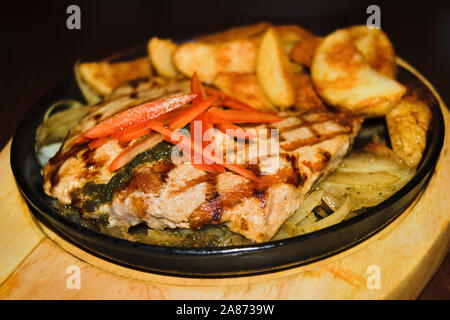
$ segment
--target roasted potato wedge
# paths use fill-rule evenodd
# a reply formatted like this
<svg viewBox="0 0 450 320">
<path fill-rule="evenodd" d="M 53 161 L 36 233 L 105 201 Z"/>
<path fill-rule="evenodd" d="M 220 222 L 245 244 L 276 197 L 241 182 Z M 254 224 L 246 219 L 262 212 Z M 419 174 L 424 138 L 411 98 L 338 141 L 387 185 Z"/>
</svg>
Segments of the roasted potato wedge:
<svg viewBox="0 0 450 320">
<path fill-rule="evenodd" d="M 294 62 L 290 62 L 290 68 L 292 72 L 294 75 L 302 72 L 303 70 L 303 69 L 302 65 L 298 64 Z"/>
<path fill-rule="evenodd" d="M 118 97 L 129 96 L 134 96 L 137 98 L 147 98 L 151 97 L 158 98 L 165 94 L 182 93 L 189 93 L 191 89 L 190 86 L 190 79 L 170 78 L 156 76 L 152 76 L 149 81 L 136 82 L 131 84 L 127 83 L 123 84 L 118 87 L 109 95 L 105 97 L 105 101 L 117 99 Z"/>
<path fill-rule="evenodd" d="M 178 45 L 170 40 L 162 39 L 154 37 L 149 40 L 148 45 L 148 52 L 150 61 L 152 65 L 158 74 L 164 77 L 173 78 L 177 76 L 178 72 L 173 62 L 173 55 Z"/>
<path fill-rule="evenodd" d="M 308 37 L 313 36 L 313 34 L 307 30 L 300 27 L 296 25 L 277 25 L 279 26 L 275 26 L 275 28 L 278 34 L 282 41 L 291 42 L 298 42 Z"/>
<path fill-rule="evenodd" d="M 399 103 L 406 91 L 405 87 L 396 81 L 372 69 L 367 61 L 363 57 L 356 48 L 348 31 L 343 29 L 334 32 L 324 38 L 315 51 L 311 69 L 312 79 L 319 95 L 329 104 L 343 111 L 350 112 L 368 117 L 384 115 L 388 113 L 395 105 Z"/>
<path fill-rule="evenodd" d="M 283 43 L 283 46 L 286 52 L 289 54 L 295 45 L 299 42 L 309 37 L 314 36 L 310 32 L 296 25 L 281 25 L 277 26 L 274 26 Z"/>
<path fill-rule="evenodd" d="M 294 74 L 294 82 L 296 90 L 296 95 L 295 108 L 302 113 L 311 112 L 311 111 L 318 112 L 327 111 L 327 109 L 320 97 L 318 95 L 314 88 L 313 83 L 309 75 L 304 73 Z"/>
<path fill-rule="evenodd" d="M 232 73 L 219 73 L 212 83 L 225 93 L 244 102 L 257 109 L 264 110 L 275 110 L 274 106 L 265 95 L 260 87 L 255 74 L 251 73 L 247 73 L 243 74 L 230 72 Z"/>
<path fill-rule="evenodd" d="M 217 47 L 215 58 L 218 72 L 226 72 L 249 73 L 255 72 L 256 64 L 256 58 L 260 41 L 260 37 L 253 37 L 251 38 L 234 40 L 220 44 Z"/>
<path fill-rule="evenodd" d="M 255 24 L 237 27 L 233 28 L 220 32 L 196 38 L 197 41 L 204 42 L 214 43 L 223 42 L 252 37 L 256 35 L 261 34 L 270 27 L 272 26 L 271 23 L 265 22 Z"/>
<path fill-rule="evenodd" d="M 386 34 L 382 31 L 378 29 L 370 29 L 363 25 L 346 28 L 349 32 L 353 42 L 357 49 L 368 62 L 372 68 L 380 73 L 392 78 L 395 78 L 396 69 L 395 56 L 392 44 Z M 323 38 L 315 36 L 310 33 L 306 33 L 302 40 L 297 42 L 290 52 L 290 58 L 294 61 L 305 66 L 310 67 L 315 49 Z"/>
<path fill-rule="evenodd" d="M 174 59 L 177 69 L 187 76 L 191 77 L 195 71 L 201 80 L 207 83 L 211 83 L 212 81 L 219 72 L 227 72 L 250 73 L 255 71 L 256 57 L 260 40 L 258 37 L 253 38 L 239 39 L 218 44 L 214 44 L 197 42 L 184 44 L 179 47 L 174 54 Z"/>
<path fill-rule="evenodd" d="M 290 57 L 293 61 L 298 63 L 307 67 L 311 67 L 313 56 L 316 48 L 319 44 L 322 38 L 311 35 L 312 36 L 306 37 L 297 43 L 295 45 L 290 52 Z"/>
<path fill-rule="evenodd" d="M 266 95 L 272 103 L 282 109 L 292 106 L 295 102 L 296 95 L 291 66 L 287 55 L 275 28 L 269 28 L 262 37 L 258 52 L 256 67 L 257 79 L 263 90 Z"/>
<path fill-rule="evenodd" d="M 151 75 L 151 71 L 148 60 L 147 58 L 142 58 L 127 62 L 110 63 L 104 61 L 100 62 L 89 62 L 78 64 L 78 72 L 82 80 L 98 93 L 102 95 L 107 95 L 111 93 L 113 89 L 128 81 L 140 78 L 147 78 Z"/>
<path fill-rule="evenodd" d="M 418 165 L 422 157 L 426 144 L 426 135 L 431 118 L 431 112 L 427 106 L 421 101 L 415 98 L 407 96 L 386 115 L 386 120 L 392 147 L 395 154 L 409 166 L 414 167 Z"/>
<path fill-rule="evenodd" d="M 393 47 L 387 35 L 381 29 L 370 29 L 365 25 L 361 25 L 348 28 L 352 40 L 357 49 L 369 63 L 373 69 L 382 74 L 391 78 L 395 78 L 396 70 L 395 55 Z"/>
<path fill-rule="evenodd" d="M 215 45 L 204 43 L 195 42 L 191 43 L 185 43 L 179 46 L 175 52 L 173 57 L 176 68 L 182 73 L 190 78 L 196 71 L 201 80 L 207 83 L 211 83 L 218 71 L 215 55 L 217 48 Z"/>
</svg>

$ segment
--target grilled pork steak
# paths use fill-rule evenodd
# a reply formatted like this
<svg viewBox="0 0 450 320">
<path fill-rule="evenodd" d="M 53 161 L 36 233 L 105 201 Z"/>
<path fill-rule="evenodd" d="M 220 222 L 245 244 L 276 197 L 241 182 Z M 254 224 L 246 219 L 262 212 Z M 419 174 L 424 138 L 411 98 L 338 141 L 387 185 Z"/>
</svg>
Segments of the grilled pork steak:
<svg viewBox="0 0 450 320">
<path fill-rule="evenodd" d="M 343 113 L 321 113 L 290 116 L 280 122 L 257 128 L 279 129 L 279 168 L 270 174 L 263 174 L 271 157 L 260 154 L 256 162 L 248 160 L 244 166 L 261 179 L 258 183 L 230 172 L 217 174 L 206 172 L 186 163 L 175 164 L 169 159 L 172 146 L 155 133 L 153 138 L 155 147 L 140 156 L 115 173 L 109 173 L 108 166 L 127 146 L 112 140 L 94 150 L 90 150 L 87 145 L 71 146 L 71 142 L 81 133 L 106 117 L 101 112 L 117 112 L 130 106 L 129 95 L 105 103 L 116 107 L 114 111 L 103 106 L 96 107 L 71 132 L 56 156 L 52 158 L 44 169 L 44 190 L 48 195 L 58 199 L 61 204 L 71 204 L 79 208 L 85 217 L 99 218 L 101 214 L 108 213 L 110 225 L 132 226 L 143 222 L 152 228 L 199 228 L 207 224 L 225 223 L 231 230 L 257 242 L 270 240 L 285 220 L 289 218 L 315 184 L 334 170 L 351 147 L 353 140 L 360 128 L 362 118 Z M 216 144 L 225 141 L 228 137 L 217 131 Z M 236 151 L 238 157 L 252 148 L 251 144 Z M 253 147 L 263 138 L 256 138 Z"/>
</svg>

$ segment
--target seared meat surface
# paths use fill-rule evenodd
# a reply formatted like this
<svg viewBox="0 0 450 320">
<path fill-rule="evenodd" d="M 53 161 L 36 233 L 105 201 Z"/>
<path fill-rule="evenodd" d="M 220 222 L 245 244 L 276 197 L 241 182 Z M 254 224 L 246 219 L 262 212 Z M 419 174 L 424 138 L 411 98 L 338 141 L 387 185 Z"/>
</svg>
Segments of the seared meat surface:
<svg viewBox="0 0 450 320">
<path fill-rule="evenodd" d="M 200 228 L 207 224 L 226 224 L 231 230 L 257 242 L 269 241 L 280 227 L 293 213 L 314 185 L 334 170 L 351 147 L 353 140 L 360 128 L 362 118 L 343 113 L 317 113 L 303 115 L 293 114 L 279 122 L 256 128 L 279 129 L 279 153 L 277 169 L 271 172 L 269 164 L 273 161 L 272 155 L 259 155 L 257 161 L 246 160 L 244 166 L 261 179 L 258 183 L 231 172 L 221 173 L 211 173 L 203 171 L 188 163 L 173 164 L 168 157 L 154 158 L 143 158 L 156 160 L 138 162 L 112 173 L 108 169 L 109 164 L 128 146 L 111 139 L 99 148 L 92 150 L 85 144 L 72 147 L 71 142 L 81 133 L 113 113 L 126 109 L 137 101 L 126 95 L 95 107 L 69 135 L 57 155 L 51 159 L 44 169 L 44 189 L 47 194 L 57 199 L 61 204 L 79 207 L 84 217 L 99 218 L 101 214 L 108 213 L 109 225 L 127 227 L 143 223 L 154 229 L 173 228 Z M 250 144 L 233 147 L 236 158 L 249 155 L 249 149 L 257 147 L 265 138 L 259 137 Z M 217 131 L 215 143 L 224 143 L 229 137 Z M 162 137 L 154 132 L 153 137 L 155 147 L 162 147 Z M 272 144 L 275 138 L 269 134 L 267 141 Z M 93 197 L 104 197 L 95 203 Z"/>
<path fill-rule="evenodd" d="M 135 224 L 144 222 L 152 228 L 162 229 L 166 227 L 199 228 L 206 224 L 225 223 L 231 230 L 257 242 L 269 241 L 284 222 L 292 214 L 315 184 L 334 170 L 351 147 L 352 142 L 360 127 L 361 118 L 344 114 L 323 113 L 306 115 L 301 117 L 290 117 L 271 126 L 280 130 L 280 141 L 279 168 L 274 174 L 260 175 L 264 167 L 264 159 L 255 164 L 246 164 L 247 168 L 261 178 L 257 183 L 230 172 L 218 174 L 208 173 L 194 168 L 191 164 L 171 165 L 158 163 L 152 164 L 143 164 L 137 167 L 129 183 L 117 191 L 113 198 L 110 210 L 110 224 Z"/>
</svg>

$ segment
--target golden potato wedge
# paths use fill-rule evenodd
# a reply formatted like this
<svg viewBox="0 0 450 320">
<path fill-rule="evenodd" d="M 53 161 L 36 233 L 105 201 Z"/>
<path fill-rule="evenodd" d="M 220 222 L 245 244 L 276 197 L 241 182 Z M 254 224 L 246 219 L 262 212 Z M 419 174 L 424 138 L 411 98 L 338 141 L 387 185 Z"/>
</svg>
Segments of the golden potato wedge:
<svg viewBox="0 0 450 320">
<path fill-rule="evenodd" d="M 298 42 L 308 37 L 313 36 L 313 34 L 307 30 L 302 28 L 297 25 L 278 25 L 274 27 L 282 41 L 293 42 Z"/>
<path fill-rule="evenodd" d="M 391 78 L 395 78 L 396 70 L 395 55 L 393 47 L 387 35 L 381 29 L 370 29 L 365 25 L 361 25 L 357 26 L 354 26 L 347 29 L 349 32 L 353 42 L 357 49 L 369 63 L 372 68 L 378 72 Z"/>
<path fill-rule="evenodd" d="M 329 104 L 343 111 L 350 112 L 370 117 L 384 115 L 388 113 L 401 99 L 407 90 L 403 85 L 392 79 L 372 69 L 369 64 L 358 51 L 353 43 L 350 34 L 347 30 L 342 29 L 334 32 L 324 38 L 315 51 L 311 68 L 312 79 L 316 89 L 322 99 Z"/>
<path fill-rule="evenodd" d="M 255 71 L 256 58 L 260 40 L 257 36 L 252 38 L 239 39 L 216 44 L 196 42 L 183 44 L 175 51 L 174 56 L 175 65 L 179 71 L 190 77 L 196 72 L 201 80 L 207 83 L 211 83 L 212 81 L 219 72 L 227 72 L 250 73 Z"/>
<path fill-rule="evenodd" d="M 290 68 L 292 72 L 294 75 L 302 72 L 303 70 L 303 69 L 302 65 L 299 64 L 294 62 L 290 62 Z"/>
<path fill-rule="evenodd" d="M 322 38 L 314 36 L 307 37 L 295 44 L 295 45 L 290 52 L 290 57 L 293 61 L 298 63 L 309 68 L 312 63 L 313 55 Z"/>
<path fill-rule="evenodd" d="M 154 37 L 149 40 L 147 48 L 150 61 L 152 65 L 158 74 L 164 77 L 173 78 L 177 76 L 178 72 L 173 62 L 173 55 L 178 45 L 170 40 L 162 39 Z"/>
<path fill-rule="evenodd" d="M 271 27 L 271 23 L 265 22 L 255 24 L 237 27 L 233 28 L 220 32 L 204 36 L 199 37 L 195 40 L 202 42 L 206 42 L 213 43 L 230 41 L 244 38 L 248 38 L 256 35 L 261 34 L 270 27 Z"/>
<path fill-rule="evenodd" d="M 295 108 L 302 113 L 311 112 L 311 111 L 318 112 L 323 112 L 327 111 L 327 109 L 320 97 L 318 95 L 314 88 L 313 83 L 309 75 L 304 73 L 294 74 L 294 82 L 296 90 L 296 97 Z"/>
<path fill-rule="evenodd" d="M 225 93 L 244 102 L 253 107 L 260 110 L 275 110 L 275 108 L 271 102 L 267 98 L 260 87 L 255 74 L 253 73 L 237 73 L 232 72 L 228 73 L 219 73 L 212 83 Z"/>
<path fill-rule="evenodd" d="M 114 89 L 112 93 L 105 97 L 105 101 L 112 100 L 125 96 L 134 96 L 137 98 L 155 98 L 155 99 L 167 94 L 181 93 L 189 93 L 191 89 L 190 86 L 190 79 L 170 78 L 156 76 L 152 76 L 149 81 L 144 81 L 140 82 L 136 81 L 133 83 L 126 83 Z"/>
<path fill-rule="evenodd" d="M 113 89 L 117 87 L 121 84 L 139 78 L 147 78 L 151 75 L 151 71 L 148 60 L 147 58 L 142 58 L 127 62 L 110 63 L 104 61 L 100 62 L 89 62 L 78 64 L 78 71 L 83 81 L 98 93 L 102 95 L 107 95 L 113 91 Z"/>
<path fill-rule="evenodd" d="M 418 165 L 422 157 L 426 144 L 426 135 L 431 118 L 431 112 L 427 106 L 421 101 L 415 98 L 407 96 L 386 115 L 386 120 L 391 143 L 394 153 L 410 167 L 414 167 Z"/>
<path fill-rule="evenodd" d="M 283 43 L 283 46 L 286 52 L 289 54 L 295 45 L 299 42 L 309 37 L 313 36 L 313 34 L 306 30 L 296 25 L 279 25 L 274 27 L 275 28 Z"/>
<path fill-rule="evenodd" d="M 226 72 L 249 73 L 255 72 L 256 64 L 256 58 L 260 41 L 260 37 L 251 37 L 253 38 L 239 39 L 222 43 L 217 46 L 215 57 L 218 72 Z"/>
<path fill-rule="evenodd" d="M 275 29 L 276 28 L 269 28 L 262 37 L 258 52 L 256 67 L 257 79 L 263 90 L 263 91 L 272 103 L 282 109 L 292 106 L 295 102 L 296 95 L 292 72 L 289 60 L 287 55 L 283 48 L 282 43 Z"/>
<path fill-rule="evenodd" d="M 215 57 L 218 46 L 210 44 L 197 42 L 191 42 L 189 43 L 184 43 L 178 47 L 173 56 L 174 63 L 177 69 L 186 76 L 191 77 L 196 72 L 201 80 L 210 84 L 218 72 L 218 69 Z"/>
</svg>

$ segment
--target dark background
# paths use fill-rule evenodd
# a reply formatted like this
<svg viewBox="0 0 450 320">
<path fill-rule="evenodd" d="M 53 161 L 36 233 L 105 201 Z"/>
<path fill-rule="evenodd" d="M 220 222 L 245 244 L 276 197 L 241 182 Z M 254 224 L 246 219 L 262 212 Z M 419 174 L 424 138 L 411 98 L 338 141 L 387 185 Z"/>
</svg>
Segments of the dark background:
<svg viewBox="0 0 450 320">
<path fill-rule="evenodd" d="M 417 68 L 431 81 L 448 105 L 450 98 L 450 1 L 339 1 L 331 0 L 285 1 L 279 0 L 247 1 L 174 1 L 166 0 L 150 1 L 138 0 L 116 1 L 80 1 L 49 0 L 45 1 L 11 1 L 0 3 L 0 144 L 1 149 L 10 138 L 25 113 L 40 96 L 63 79 L 71 74 L 74 63 L 78 60 L 95 60 L 132 47 L 143 45 L 153 35 L 170 38 L 183 39 L 204 33 L 208 33 L 231 26 L 247 24 L 264 20 L 276 23 L 296 23 L 319 35 L 324 35 L 338 28 L 356 24 L 364 24 L 369 16 L 366 12 L 367 5 L 376 4 L 381 7 L 381 26 L 391 39 L 397 54 Z M 447 258 L 439 272 L 421 295 L 425 299 L 433 298 L 450 299 L 450 259 Z M 71 3 L 81 7 L 81 30 L 67 30 L 66 25 L 66 9 Z"/>
</svg>

